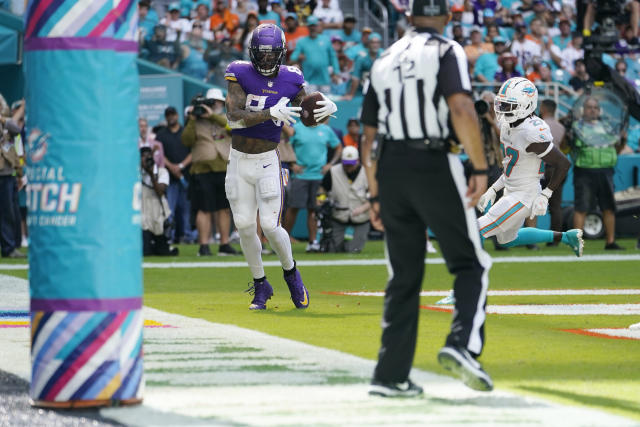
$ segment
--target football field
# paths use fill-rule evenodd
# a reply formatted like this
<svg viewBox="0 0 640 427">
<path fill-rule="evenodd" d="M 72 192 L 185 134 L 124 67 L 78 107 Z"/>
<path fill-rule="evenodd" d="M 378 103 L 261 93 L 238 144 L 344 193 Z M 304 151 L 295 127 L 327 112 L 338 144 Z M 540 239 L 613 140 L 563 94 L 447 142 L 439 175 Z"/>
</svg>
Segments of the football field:
<svg viewBox="0 0 640 427">
<path fill-rule="evenodd" d="M 247 309 L 251 297 L 244 292 L 251 275 L 242 258 L 196 258 L 197 246 L 181 246 L 179 258 L 145 258 L 145 320 L 145 373 L 148 387 L 145 402 L 166 409 L 178 414 L 257 425 L 278 423 L 295 424 L 283 415 L 287 408 L 258 409 L 252 414 L 249 405 L 240 419 L 230 414 L 241 396 L 274 395 L 298 384 L 308 385 L 304 395 L 319 401 L 327 416 L 324 420 L 308 408 L 313 423 L 338 425 L 350 419 L 345 407 L 349 401 L 367 412 L 376 408 L 377 419 L 420 410 L 439 415 L 430 421 L 445 424 L 486 416 L 485 409 L 502 407 L 504 415 L 495 422 L 511 424 L 525 420 L 530 424 L 538 402 L 549 402 L 570 411 L 588 407 L 596 414 L 612 414 L 612 419 L 603 418 L 604 424 L 617 425 L 617 420 L 640 423 L 640 329 L 629 329 L 630 325 L 640 322 L 640 251 L 634 250 L 635 240 L 619 240 L 628 250 L 614 253 L 602 251 L 603 241 L 586 241 L 585 258 L 577 259 L 567 247 L 545 248 L 536 251 L 514 248 L 504 252 L 492 252 L 489 241 L 484 244 L 494 259 L 490 277 L 485 350 L 480 360 L 494 380 L 497 392 L 486 394 L 465 391 L 458 383 L 430 373 L 446 376 L 435 359 L 449 329 L 452 307 L 434 305 L 450 290 L 452 281 L 439 254 L 429 255 L 423 289 L 414 380 L 425 386 L 426 400 L 372 403 L 363 384 L 368 380 L 379 345 L 383 294 L 387 274 L 381 242 L 369 242 L 361 255 L 304 254 L 304 244 L 294 244 L 294 254 L 310 294 L 310 308 L 296 311 L 291 301 L 275 256 L 265 257 L 267 275 L 275 291 L 266 311 L 254 312 Z M 220 410 L 206 409 L 199 390 L 214 385 L 220 389 Z M 11 262 L 0 265 L 0 274 L 27 279 L 26 265 Z M 594 416 L 571 419 L 575 425 L 599 424 Z M 341 386 L 327 399 L 320 385 Z M 562 424 L 559 419 L 539 419 L 545 425 Z M 453 395 L 463 400 L 445 410 Z M 530 405 L 514 404 L 522 395 Z M 192 330 L 184 317 L 196 319 Z M 18 325 L 20 319 L 3 320 Z M 255 377 L 247 383 L 247 375 Z"/>
</svg>

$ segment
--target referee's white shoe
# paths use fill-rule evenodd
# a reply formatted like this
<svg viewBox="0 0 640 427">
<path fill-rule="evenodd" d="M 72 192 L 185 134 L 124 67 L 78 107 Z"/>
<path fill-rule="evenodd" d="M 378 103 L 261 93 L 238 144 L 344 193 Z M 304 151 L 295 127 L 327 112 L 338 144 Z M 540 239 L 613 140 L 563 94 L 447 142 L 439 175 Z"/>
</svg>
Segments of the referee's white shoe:
<svg viewBox="0 0 640 427">
<path fill-rule="evenodd" d="M 479 362 L 476 361 L 466 349 L 450 346 L 444 346 L 438 354 L 438 361 L 443 368 L 452 372 L 461 379 L 463 383 L 474 390 L 483 391 L 490 391 L 494 388 L 491 378 L 482 368 Z"/>
</svg>

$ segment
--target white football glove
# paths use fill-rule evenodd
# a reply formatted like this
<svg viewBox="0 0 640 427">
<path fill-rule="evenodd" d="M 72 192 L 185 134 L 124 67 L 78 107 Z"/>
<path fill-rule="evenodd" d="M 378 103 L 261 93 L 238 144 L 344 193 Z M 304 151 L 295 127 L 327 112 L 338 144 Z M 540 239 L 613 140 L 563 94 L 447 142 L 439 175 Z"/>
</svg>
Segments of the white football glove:
<svg viewBox="0 0 640 427">
<path fill-rule="evenodd" d="M 532 219 L 536 216 L 546 215 L 549 200 L 552 194 L 552 190 L 545 188 L 534 200 L 532 205 L 530 219 Z"/>
<path fill-rule="evenodd" d="M 477 209 L 482 213 L 484 213 L 488 205 L 494 203 L 496 196 L 496 191 L 492 188 L 494 187 L 489 187 L 489 188 L 480 198 L 477 205 Z"/>
<path fill-rule="evenodd" d="M 337 107 L 335 103 L 326 97 L 322 93 L 323 99 L 315 104 L 322 106 L 313 110 L 314 116 L 316 122 L 320 122 L 337 111 Z"/>
<path fill-rule="evenodd" d="M 283 122 L 288 125 L 293 125 L 296 121 L 293 117 L 300 117 L 301 107 L 290 107 L 286 105 L 290 102 L 289 98 L 283 97 L 278 102 L 278 103 L 269 109 L 270 114 L 274 119 L 279 120 Z"/>
</svg>

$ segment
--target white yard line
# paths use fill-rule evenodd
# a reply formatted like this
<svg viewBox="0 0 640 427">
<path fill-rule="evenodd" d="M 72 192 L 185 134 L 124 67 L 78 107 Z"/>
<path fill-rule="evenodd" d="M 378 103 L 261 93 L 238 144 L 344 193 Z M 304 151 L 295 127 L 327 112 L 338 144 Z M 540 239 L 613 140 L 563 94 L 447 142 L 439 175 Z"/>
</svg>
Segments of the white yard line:
<svg viewBox="0 0 640 427">
<path fill-rule="evenodd" d="M 519 315 L 535 315 L 558 316 L 611 315 L 615 316 L 630 315 L 640 315 L 640 304 L 562 304 L 564 305 L 553 304 L 543 305 L 524 304 L 520 305 L 488 305 L 486 308 L 486 314 Z M 453 305 L 428 305 L 422 307 L 426 309 L 438 311 L 449 311 L 453 309 Z"/>
<path fill-rule="evenodd" d="M 640 295 L 640 289 L 543 289 L 541 290 L 488 290 L 488 296 L 567 296 L 574 295 L 578 296 L 583 295 Z M 335 294 L 350 296 L 359 296 L 384 297 L 384 291 L 346 291 L 344 292 L 336 292 Z M 440 291 L 421 291 L 420 295 L 429 297 L 446 296 L 450 294 L 450 290 L 442 290 Z"/>
<path fill-rule="evenodd" d="M 638 425 L 635 421 L 588 408 L 567 406 L 496 390 L 490 393 L 474 392 L 451 378 L 415 369 L 410 374 L 414 380 L 425 387 L 425 396 L 419 399 L 401 400 L 373 398 L 365 393 L 375 362 L 347 354 L 230 325 L 219 324 L 172 314 L 145 307 L 144 317 L 176 328 L 145 329 L 145 368 L 146 386 L 143 406 L 100 410 L 102 415 L 127 425 L 223 425 L 236 424 L 261 426 L 280 425 L 348 425 L 352 426 L 472 424 L 476 426 L 488 425 L 557 425 L 559 421 L 564 426 L 608 425 L 625 426 Z M 27 328 L 0 329 L 0 369 L 17 374 L 28 380 L 29 372 L 29 332 Z M 27 311 L 27 281 L 0 275 L 0 295 L 13 295 L 10 307 Z"/>
<path fill-rule="evenodd" d="M 630 339 L 640 340 L 640 328 L 612 328 L 608 329 L 602 328 L 597 328 L 595 329 L 585 329 L 584 331 L 589 333 L 605 335 L 613 337 L 629 338 Z"/>
<path fill-rule="evenodd" d="M 572 262 L 600 262 L 607 261 L 611 262 L 626 261 L 640 261 L 640 254 L 633 254 L 631 255 L 588 255 L 578 258 L 572 255 L 560 256 L 529 256 L 495 257 L 491 258 L 493 263 L 517 263 Z M 247 265 L 245 261 L 218 262 L 212 261 L 210 262 L 143 262 L 143 268 L 148 269 L 198 268 L 237 268 L 242 267 L 246 269 Z M 297 261 L 297 265 L 314 267 L 321 266 L 359 266 L 386 265 L 385 259 L 343 259 L 341 260 L 303 260 Z M 24 270 L 28 270 L 28 264 L 0 264 L 0 271 Z M 425 264 L 444 264 L 444 258 L 425 258 Z M 264 266 L 269 267 L 276 267 L 280 265 L 279 261 L 264 261 Z"/>
</svg>

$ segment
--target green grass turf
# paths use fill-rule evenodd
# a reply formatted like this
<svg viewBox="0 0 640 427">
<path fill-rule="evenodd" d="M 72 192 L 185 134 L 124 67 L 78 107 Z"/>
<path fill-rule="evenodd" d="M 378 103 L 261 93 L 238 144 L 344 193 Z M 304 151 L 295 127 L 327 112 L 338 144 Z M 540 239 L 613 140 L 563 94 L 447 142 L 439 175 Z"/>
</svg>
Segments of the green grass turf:
<svg viewBox="0 0 640 427">
<path fill-rule="evenodd" d="M 377 359 L 383 298 L 330 295 L 323 292 L 354 290 L 382 291 L 388 275 L 384 266 L 324 266 L 299 268 L 310 291 L 310 308 L 296 311 L 291 301 L 279 267 L 269 267 L 265 270 L 276 292 L 265 312 L 252 312 L 247 309 L 251 297 L 243 292 L 250 277 L 248 268 L 217 268 L 145 269 L 145 305 L 165 311 L 243 327 L 346 352 L 370 359 Z M 498 387 L 525 394 L 533 394 L 566 403 L 591 406 L 640 420 L 640 342 L 590 337 L 567 333 L 563 329 L 626 327 L 640 320 L 640 316 L 539 316 L 489 315 L 486 324 L 487 343 L 481 360 Z M 553 263 L 496 263 L 490 275 L 490 289 L 545 289 L 640 288 L 640 263 L 636 261 L 617 262 Z M 450 326 L 451 314 L 421 310 L 415 367 L 446 374 L 436 363 L 436 353 L 443 343 Z M 490 297 L 488 304 L 639 303 L 639 295 L 617 296 L 580 296 Z M 305 259 L 383 258 L 381 242 L 369 242 L 363 254 L 346 256 L 304 253 L 304 244 L 294 244 L 295 259 Z M 424 290 L 449 290 L 453 281 L 443 265 L 427 265 Z M 572 253 L 567 247 L 545 248 L 535 252 L 520 247 L 494 254 L 487 242 L 486 247 L 495 256 L 563 255 Z M 172 261 L 240 261 L 242 257 L 225 257 L 199 258 L 195 256 L 197 246 L 181 246 L 181 255 Z M 588 241 L 586 254 L 605 253 L 603 241 Z M 618 242 L 628 249 L 615 254 L 635 254 L 635 239 L 622 239 Z M 423 297 L 420 303 L 431 304 L 440 297 Z M 7 273 L 26 278 L 27 271 L 12 271 Z M 168 261 L 168 258 L 151 258 L 144 261 Z"/>
</svg>

